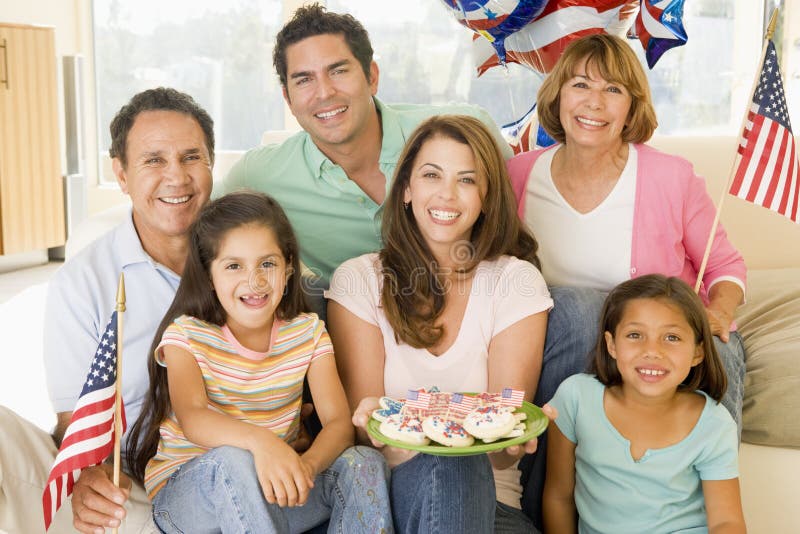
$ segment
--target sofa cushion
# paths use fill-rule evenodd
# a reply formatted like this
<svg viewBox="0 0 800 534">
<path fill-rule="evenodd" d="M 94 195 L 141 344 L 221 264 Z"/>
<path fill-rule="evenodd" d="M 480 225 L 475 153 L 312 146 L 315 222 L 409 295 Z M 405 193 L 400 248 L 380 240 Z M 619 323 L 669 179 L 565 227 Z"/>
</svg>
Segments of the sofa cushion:
<svg viewBox="0 0 800 534">
<path fill-rule="evenodd" d="M 800 448 L 800 268 L 751 270 L 748 274 L 747 303 L 738 310 L 736 320 L 745 345 L 747 370 L 745 381 L 742 440 L 751 443 L 764 445 Z"/>
</svg>

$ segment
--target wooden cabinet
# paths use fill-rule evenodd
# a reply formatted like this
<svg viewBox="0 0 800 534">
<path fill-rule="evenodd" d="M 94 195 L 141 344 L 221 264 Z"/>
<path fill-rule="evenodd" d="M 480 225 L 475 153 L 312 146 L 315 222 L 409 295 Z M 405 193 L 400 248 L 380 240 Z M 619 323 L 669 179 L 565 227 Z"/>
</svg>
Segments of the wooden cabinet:
<svg viewBox="0 0 800 534">
<path fill-rule="evenodd" d="M 0 254 L 9 254 L 48 248 L 63 245 L 65 241 L 65 220 L 59 137 L 55 44 L 53 28 L 0 23 Z"/>
</svg>

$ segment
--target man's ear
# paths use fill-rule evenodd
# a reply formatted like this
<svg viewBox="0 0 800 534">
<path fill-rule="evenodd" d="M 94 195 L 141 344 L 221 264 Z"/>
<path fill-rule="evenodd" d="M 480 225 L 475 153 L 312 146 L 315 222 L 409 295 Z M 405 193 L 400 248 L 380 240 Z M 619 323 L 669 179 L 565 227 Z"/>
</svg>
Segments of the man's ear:
<svg viewBox="0 0 800 534">
<path fill-rule="evenodd" d="M 616 359 L 616 349 L 613 335 L 610 332 L 606 331 L 604 333 L 604 338 L 606 343 L 607 349 L 612 358 Z"/>
<path fill-rule="evenodd" d="M 370 65 L 369 72 L 370 74 L 369 79 L 369 83 L 371 90 L 371 95 L 374 96 L 376 95 L 378 90 L 379 74 L 379 69 L 377 63 L 373 60 Z"/>
<path fill-rule="evenodd" d="M 112 159 L 112 170 L 123 193 L 128 194 L 127 181 L 126 171 L 119 158 L 116 157 Z"/>
<path fill-rule="evenodd" d="M 285 85 L 282 85 L 281 88 L 283 97 L 287 105 L 291 105 L 291 103 L 289 95 L 287 89 Z"/>
</svg>

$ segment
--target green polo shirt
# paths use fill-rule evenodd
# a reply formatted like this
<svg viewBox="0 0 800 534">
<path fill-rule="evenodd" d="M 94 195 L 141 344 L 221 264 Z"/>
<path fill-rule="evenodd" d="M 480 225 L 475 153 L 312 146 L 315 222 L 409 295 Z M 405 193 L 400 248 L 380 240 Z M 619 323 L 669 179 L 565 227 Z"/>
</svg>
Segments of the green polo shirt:
<svg viewBox="0 0 800 534">
<path fill-rule="evenodd" d="M 249 188 L 269 194 L 279 202 L 286 212 L 298 238 L 301 251 L 301 259 L 306 266 L 323 278 L 326 286 L 336 268 L 345 260 L 381 249 L 381 225 L 382 205 L 377 204 L 354 182 L 350 180 L 342 168 L 328 159 L 317 147 L 305 131 L 296 134 L 281 143 L 256 148 L 249 151 L 241 158 L 214 192 L 216 196 L 242 188 Z M 387 196 L 399 157 L 406 140 L 417 125 L 427 118 L 437 114 L 464 114 L 474 116 L 491 128 L 507 159 L 512 155 L 510 148 L 488 113 L 480 107 L 466 104 L 441 106 L 400 104 L 388 105 L 375 98 L 376 106 L 380 113 L 383 135 L 379 165 L 386 179 Z"/>
</svg>

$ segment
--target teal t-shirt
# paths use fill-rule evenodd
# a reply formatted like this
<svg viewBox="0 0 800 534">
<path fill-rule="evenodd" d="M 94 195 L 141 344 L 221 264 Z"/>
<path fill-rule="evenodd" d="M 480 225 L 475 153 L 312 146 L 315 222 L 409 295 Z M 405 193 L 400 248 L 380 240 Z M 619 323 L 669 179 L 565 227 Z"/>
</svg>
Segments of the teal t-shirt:
<svg viewBox="0 0 800 534">
<path fill-rule="evenodd" d="M 565 437 L 576 444 L 575 455 L 576 478 L 574 495 L 579 518 L 579 532 L 583 534 L 606 533 L 622 534 L 661 533 L 707 533 L 707 524 L 701 480 L 726 480 L 738 477 L 737 428 L 728 411 L 704 393 L 706 403 L 696 425 L 682 441 L 664 448 L 648 450 L 638 461 L 634 461 L 630 452 L 630 442 L 619 433 L 606 416 L 603 406 L 604 385 L 588 374 L 577 374 L 562 382 L 550 403 L 559 413 L 556 424 Z"/>
<path fill-rule="evenodd" d="M 214 197 L 242 188 L 258 190 L 274 197 L 285 210 L 298 237 L 303 264 L 322 277 L 326 288 L 335 269 L 346 260 L 381 248 L 381 224 L 382 206 L 376 203 L 348 177 L 342 168 L 329 160 L 316 146 L 306 132 L 299 132 L 282 143 L 256 148 L 247 152 L 214 191 Z M 511 149 L 486 111 L 477 106 L 465 104 L 441 106 L 400 104 L 388 105 L 375 98 L 376 107 L 380 113 L 383 134 L 379 165 L 386 179 L 386 192 L 388 193 L 397 162 L 406 140 L 417 126 L 428 117 L 439 114 L 464 114 L 474 116 L 486 124 L 494 134 L 507 160 L 512 156 Z"/>
</svg>

